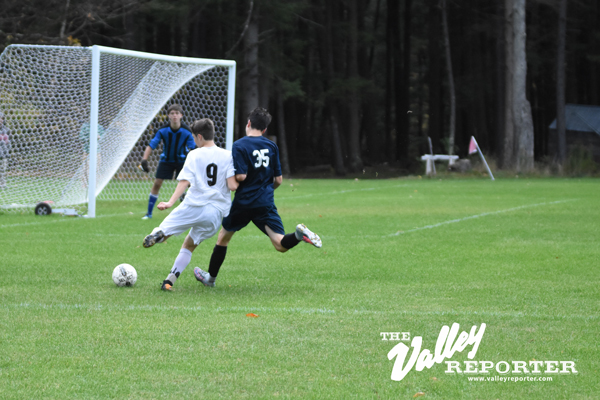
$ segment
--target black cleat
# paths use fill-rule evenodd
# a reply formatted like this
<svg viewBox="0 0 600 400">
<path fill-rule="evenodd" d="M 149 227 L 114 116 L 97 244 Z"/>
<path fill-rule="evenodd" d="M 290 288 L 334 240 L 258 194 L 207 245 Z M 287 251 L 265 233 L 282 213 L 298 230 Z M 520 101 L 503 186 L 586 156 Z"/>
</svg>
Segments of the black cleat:
<svg viewBox="0 0 600 400">
<path fill-rule="evenodd" d="M 168 280 L 164 280 L 161 286 L 161 290 L 168 291 L 172 291 L 172 289 L 173 285 L 171 281 Z"/>
<path fill-rule="evenodd" d="M 150 234 L 146 236 L 143 242 L 143 247 L 147 248 L 151 247 L 155 244 L 160 242 L 164 239 L 165 235 L 164 234 L 161 230 L 157 230 L 157 231 Z"/>
</svg>

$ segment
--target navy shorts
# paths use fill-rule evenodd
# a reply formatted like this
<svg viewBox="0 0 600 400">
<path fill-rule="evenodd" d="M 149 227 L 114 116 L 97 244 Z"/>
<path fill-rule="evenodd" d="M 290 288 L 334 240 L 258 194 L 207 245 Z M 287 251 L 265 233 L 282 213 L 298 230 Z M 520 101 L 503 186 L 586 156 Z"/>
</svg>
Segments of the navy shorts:
<svg viewBox="0 0 600 400">
<path fill-rule="evenodd" d="M 156 173 L 156 179 L 163 179 L 169 180 L 176 179 L 183 167 L 185 163 L 180 163 L 164 162 L 160 161 Z"/>
<path fill-rule="evenodd" d="M 225 230 L 232 232 L 236 232 L 247 226 L 250 221 L 252 221 L 256 227 L 266 234 L 265 225 L 269 227 L 273 231 L 278 234 L 285 235 L 284 228 L 276 207 L 274 204 L 270 206 L 254 208 L 245 208 L 238 205 L 234 202 L 232 205 L 229 215 L 223 219 L 222 225 Z"/>
</svg>

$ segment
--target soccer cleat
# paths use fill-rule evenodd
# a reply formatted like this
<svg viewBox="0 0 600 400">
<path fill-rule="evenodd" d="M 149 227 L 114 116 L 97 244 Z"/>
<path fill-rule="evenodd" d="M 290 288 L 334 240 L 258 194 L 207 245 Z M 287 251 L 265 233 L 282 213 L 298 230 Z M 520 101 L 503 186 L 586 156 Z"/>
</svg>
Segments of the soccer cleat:
<svg viewBox="0 0 600 400">
<path fill-rule="evenodd" d="M 168 280 L 164 280 L 161 286 L 161 290 L 168 291 L 172 291 L 172 282 L 171 282 Z"/>
<path fill-rule="evenodd" d="M 211 278 L 210 274 L 197 267 L 195 268 L 194 269 L 194 274 L 197 280 L 204 284 L 205 286 L 214 287 L 215 285 L 215 280 L 213 279 L 209 279 Z"/>
<path fill-rule="evenodd" d="M 152 215 L 150 214 L 146 214 L 143 218 L 142 216 L 142 220 L 147 220 L 152 218 Z"/>
<path fill-rule="evenodd" d="M 143 247 L 147 248 L 151 247 L 155 244 L 161 242 L 164 238 L 165 237 L 164 233 L 160 230 L 156 230 L 156 231 L 146 236 L 143 242 Z"/>
<path fill-rule="evenodd" d="M 299 224 L 296 228 L 296 237 L 300 236 L 303 241 L 311 244 L 318 248 L 322 248 L 322 242 L 319 236 L 313 232 L 308 229 L 304 224 Z"/>
</svg>

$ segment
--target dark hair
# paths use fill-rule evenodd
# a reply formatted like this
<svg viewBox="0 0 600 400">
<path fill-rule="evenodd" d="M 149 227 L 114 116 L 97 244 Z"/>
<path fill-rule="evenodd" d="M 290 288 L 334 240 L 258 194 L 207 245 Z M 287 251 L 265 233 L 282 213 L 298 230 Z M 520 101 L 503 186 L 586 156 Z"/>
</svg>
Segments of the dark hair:
<svg viewBox="0 0 600 400">
<path fill-rule="evenodd" d="M 252 129 L 263 131 L 267 128 L 271 121 L 272 117 L 266 109 L 261 107 L 256 107 L 248 116 L 248 120 L 250 121 Z"/>
<path fill-rule="evenodd" d="M 215 132 L 214 124 L 212 120 L 208 118 L 204 118 L 196 121 L 193 123 L 191 128 L 194 135 L 202 135 L 203 139 L 207 141 L 214 140 L 214 136 Z"/>
<path fill-rule="evenodd" d="M 167 113 L 168 115 L 172 110 L 178 111 L 182 114 L 183 114 L 183 110 L 181 106 L 178 104 L 173 104 L 168 108 Z"/>
</svg>

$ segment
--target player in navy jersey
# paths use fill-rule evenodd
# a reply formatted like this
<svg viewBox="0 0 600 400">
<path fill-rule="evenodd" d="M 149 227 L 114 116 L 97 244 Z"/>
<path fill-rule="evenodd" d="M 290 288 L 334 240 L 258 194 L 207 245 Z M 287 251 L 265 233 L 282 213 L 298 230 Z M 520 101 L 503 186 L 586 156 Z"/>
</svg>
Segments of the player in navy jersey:
<svg viewBox="0 0 600 400">
<path fill-rule="evenodd" d="M 168 109 L 169 125 L 163 127 L 158 130 L 154 137 L 146 148 L 140 166 L 145 172 L 149 172 L 148 163 L 147 161 L 152 151 L 157 148 L 161 141 L 163 144 L 163 150 L 156 173 L 156 177 L 149 198 L 147 214 L 141 219 L 148 219 L 152 218 L 154 206 L 158 199 L 159 192 L 165 179 L 171 180 L 179 174 L 183 167 L 188 152 L 196 147 L 190 128 L 182 124 L 183 110 L 181 106 L 177 104 L 173 104 Z"/>
<path fill-rule="evenodd" d="M 240 139 L 233 144 L 232 153 L 236 179 L 239 183 L 229 214 L 223 221 L 219 235 L 210 260 L 208 272 L 196 267 L 194 270 L 195 278 L 206 286 L 215 286 L 215 280 L 226 255 L 227 247 L 234 233 L 245 227 L 249 222 L 253 222 L 262 232 L 268 236 L 277 251 L 284 252 L 294 247 L 302 240 L 319 248 L 322 246 L 321 239 L 302 224 L 298 224 L 294 233 L 286 234 L 280 217 L 274 202 L 274 191 L 282 182 L 282 175 L 279 157 L 279 150 L 276 144 L 263 136 L 271 120 L 271 116 L 266 109 L 258 107 L 249 114 L 246 129 L 246 137 Z"/>
</svg>

